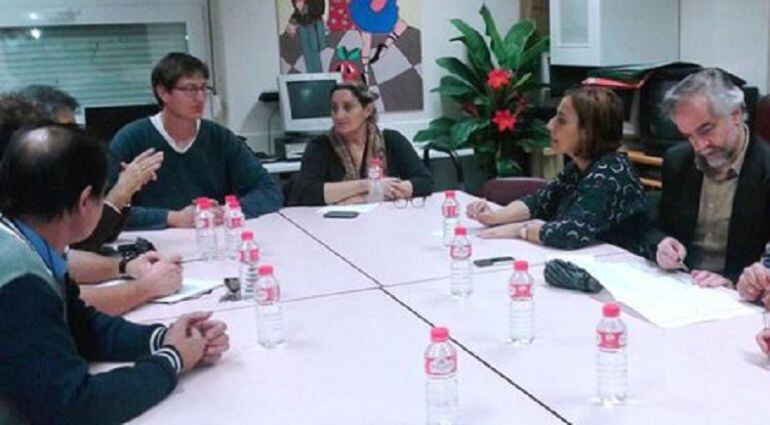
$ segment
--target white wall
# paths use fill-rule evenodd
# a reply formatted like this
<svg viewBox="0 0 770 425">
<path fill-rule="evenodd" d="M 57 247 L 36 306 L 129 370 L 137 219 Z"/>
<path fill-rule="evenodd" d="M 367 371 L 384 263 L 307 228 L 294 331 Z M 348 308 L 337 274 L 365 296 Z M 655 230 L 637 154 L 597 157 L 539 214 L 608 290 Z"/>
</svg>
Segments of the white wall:
<svg viewBox="0 0 770 425">
<path fill-rule="evenodd" d="M 770 34 L 768 30 L 770 23 L 770 0 L 681 0 L 680 60 L 696 62 L 706 66 L 717 66 L 733 73 L 748 81 L 750 85 L 757 86 L 761 93 L 766 93 L 770 84 Z"/>
<path fill-rule="evenodd" d="M 217 86 L 221 93 L 224 114 L 222 122 L 234 131 L 249 137 L 249 144 L 256 149 L 266 150 L 268 119 L 275 104 L 264 105 L 258 102 L 259 92 L 276 90 L 276 80 L 279 70 L 278 36 L 275 0 L 214 0 L 211 5 L 214 16 L 214 54 L 217 71 Z M 399 113 L 382 114 L 380 119 L 384 126 L 398 129 L 411 138 L 417 130 L 424 128 L 429 120 L 442 115 L 439 95 L 428 92 L 437 85 L 443 71 L 434 64 L 436 58 L 443 56 L 464 54 L 461 45 L 447 41 L 456 33 L 448 21 L 453 18 L 462 18 L 478 29 L 483 29 L 478 11 L 482 3 L 487 3 L 501 29 L 506 29 L 518 19 L 519 0 L 400 0 L 419 2 L 421 7 L 421 23 L 425 106 L 423 111 Z M 273 129 L 281 130 L 280 116 L 276 115 L 273 120 Z"/>
</svg>

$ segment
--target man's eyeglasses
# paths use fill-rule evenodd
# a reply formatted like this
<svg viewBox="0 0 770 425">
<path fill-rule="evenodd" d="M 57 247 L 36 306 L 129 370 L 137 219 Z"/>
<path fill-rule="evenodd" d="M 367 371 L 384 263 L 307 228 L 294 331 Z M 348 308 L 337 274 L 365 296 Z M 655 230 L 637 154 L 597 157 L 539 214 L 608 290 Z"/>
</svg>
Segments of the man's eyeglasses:
<svg viewBox="0 0 770 425">
<path fill-rule="evenodd" d="M 412 207 L 416 208 L 420 208 L 424 207 L 426 198 L 424 197 L 415 197 L 413 198 L 399 198 L 392 201 L 394 206 L 399 209 L 404 209 L 411 205 Z"/>
<path fill-rule="evenodd" d="M 213 86 L 208 85 L 198 86 L 191 85 L 187 86 L 174 87 L 173 90 L 177 90 L 183 92 L 186 96 L 190 98 L 194 98 L 199 92 L 206 96 L 210 95 L 215 94 L 215 90 Z"/>
</svg>

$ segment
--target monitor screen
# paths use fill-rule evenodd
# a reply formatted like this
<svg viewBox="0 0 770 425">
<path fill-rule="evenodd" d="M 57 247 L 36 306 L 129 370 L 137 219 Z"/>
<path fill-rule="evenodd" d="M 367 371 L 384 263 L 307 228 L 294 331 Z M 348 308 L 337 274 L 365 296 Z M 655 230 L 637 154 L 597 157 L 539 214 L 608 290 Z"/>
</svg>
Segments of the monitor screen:
<svg viewBox="0 0 770 425">
<path fill-rule="evenodd" d="M 115 134 L 124 126 L 130 122 L 156 114 L 159 110 L 158 104 L 145 104 L 143 105 L 134 105 L 99 107 L 85 107 L 85 113 L 86 129 L 92 135 L 100 139 L 106 143 L 109 143 Z"/>
<path fill-rule="evenodd" d="M 278 81 L 280 107 L 285 131 L 295 133 L 309 133 L 327 131 L 331 126 L 330 112 L 331 108 L 330 93 L 334 86 L 342 81 L 340 73 L 307 73 L 305 74 L 288 74 L 279 76 Z"/>
<path fill-rule="evenodd" d="M 317 80 L 315 81 L 302 81 L 288 82 L 287 87 L 292 119 L 324 118 L 329 117 L 331 108 L 330 92 L 336 84 L 336 80 Z"/>
</svg>

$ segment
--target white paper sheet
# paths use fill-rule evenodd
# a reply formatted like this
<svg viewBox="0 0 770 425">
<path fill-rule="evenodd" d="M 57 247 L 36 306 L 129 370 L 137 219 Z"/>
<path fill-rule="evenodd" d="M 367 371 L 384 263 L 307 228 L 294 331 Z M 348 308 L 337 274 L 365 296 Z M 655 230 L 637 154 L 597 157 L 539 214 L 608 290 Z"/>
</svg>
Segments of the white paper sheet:
<svg viewBox="0 0 770 425">
<path fill-rule="evenodd" d="M 224 283 L 220 281 L 205 280 L 185 278 L 179 291 L 168 296 L 155 299 L 150 302 L 156 303 L 171 304 L 188 299 L 193 298 L 204 293 L 212 290 L 217 287 L 221 286 Z"/>
<path fill-rule="evenodd" d="M 319 209 L 316 211 L 320 214 L 324 214 L 330 211 L 348 211 L 357 212 L 363 214 L 368 212 L 380 205 L 376 203 L 370 203 L 368 204 L 346 205 L 327 206 Z"/>
<path fill-rule="evenodd" d="M 571 258 L 572 262 L 586 270 L 593 276 L 612 294 L 615 299 L 633 309 L 655 325 L 665 328 L 672 328 L 702 322 L 755 314 L 761 311 L 758 307 L 740 301 L 736 292 L 725 288 L 702 288 L 693 284 L 692 279 L 688 274 L 679 272 L 667 272 L 642 259 L 630 262 L 620 263 L 601 262 L 584 258 Z"/>
</svg>

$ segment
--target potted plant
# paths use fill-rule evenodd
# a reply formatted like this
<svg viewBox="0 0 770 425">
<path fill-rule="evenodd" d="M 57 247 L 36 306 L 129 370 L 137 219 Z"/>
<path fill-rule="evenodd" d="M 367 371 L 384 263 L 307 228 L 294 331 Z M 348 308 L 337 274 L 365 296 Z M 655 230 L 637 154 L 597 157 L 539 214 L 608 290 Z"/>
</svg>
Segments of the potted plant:
<svg viewBox="0 0 770 425">
<path fill-rule="evenodd" d="M 450 22 L 461 34 L 449 41 L 461 41 L 467 47 L 467 63 L 455 57 L 442 57 L 435 62 L 451 74 L 441 78 L 439 86 L 431 90 L 458 102 L 462 110 L 459 117 L 445 116 L 431 121 L 428 128 L 417 132 L 414 141 L 430 141 L 435 145 L 453 149 L 473 147 L 482 168 L 491 176 L 519 175 L 522 171 L 521 154 L 548 146 L 549 135 L 544 122 L 528 117 L 527 112 L 531 107 L 528 95 L 535 89 L 542 87 L 534 79 L 540 60 L 541 54 L 549 48 L 549 38 L 537 34 L 534 22 L 527 20 L 514 24 L 503 37 L 499 32 L 487 6 L 482 6 L 480 13 L 485 24 L 485 31 L 488 41 L 476 30 L 460 19 L 454 19 Z"/>
</svg>

